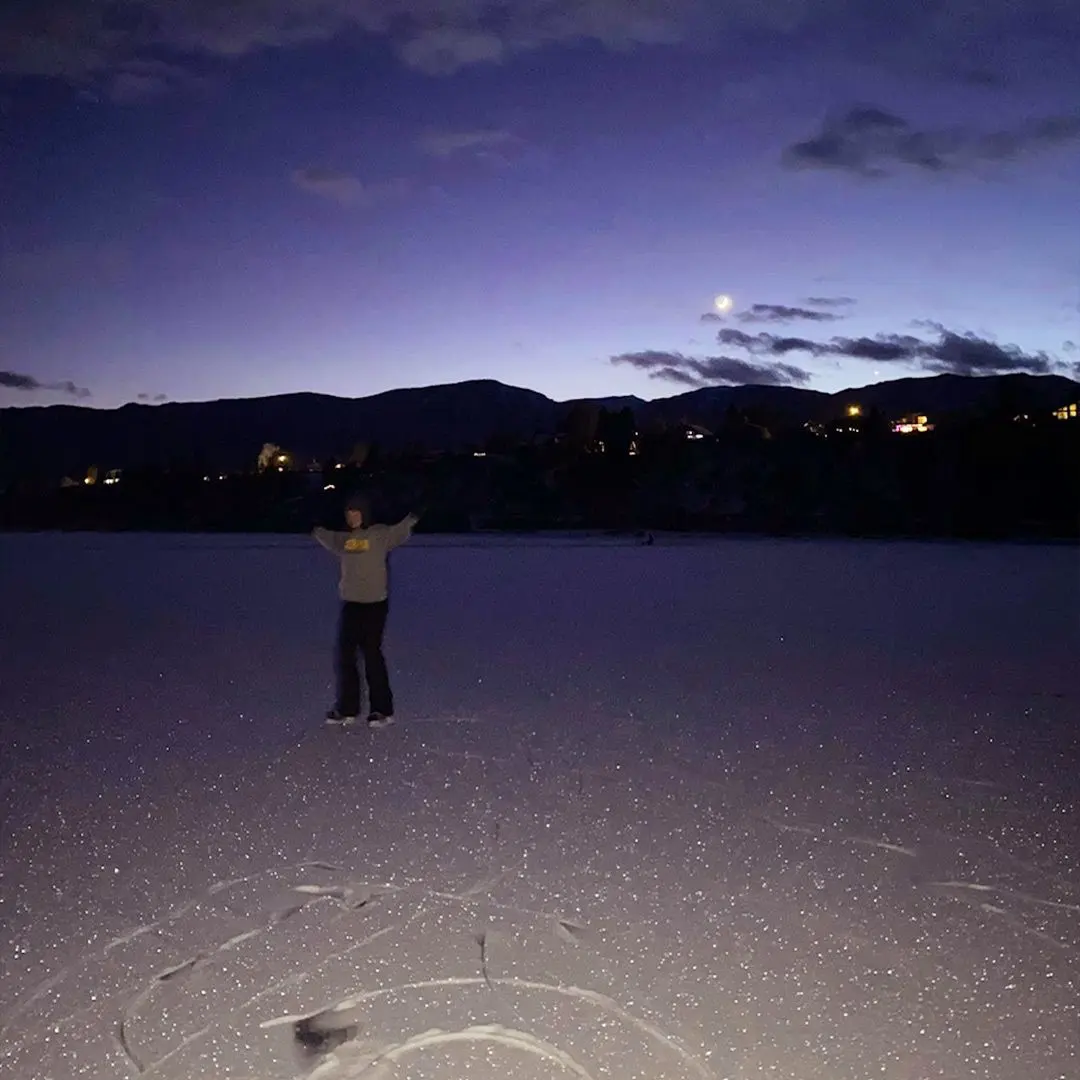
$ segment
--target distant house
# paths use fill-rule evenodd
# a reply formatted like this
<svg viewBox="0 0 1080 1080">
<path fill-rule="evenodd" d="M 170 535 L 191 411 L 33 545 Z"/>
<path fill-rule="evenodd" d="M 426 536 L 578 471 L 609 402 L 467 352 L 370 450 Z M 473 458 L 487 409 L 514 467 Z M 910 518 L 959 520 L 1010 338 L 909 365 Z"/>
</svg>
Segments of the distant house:
<svg viewBox="0 0 1080 1080">
<path fill-rule="evenodd" d="M 702 425 L 691 422 L 683 422 L 681 426 L 683 437 L 689 441 L 701 441 L 713 437 L 713 433 Z"/>
<path fill-rule="evenodd" d="M 892 432 L 901 434 L 922 433 L 934 430 L 934 425 L 928 421 L 928 417 L 923 414 L 913 414 L 892 422 Z"/>
<path fill-rule="evenodd" d="M 1054 410 L 1053 415 L 1055 418 L 1063 420 L 1077 419 L 1080 412 L 1080 403 L 1073 402 Z"/>
</svg>

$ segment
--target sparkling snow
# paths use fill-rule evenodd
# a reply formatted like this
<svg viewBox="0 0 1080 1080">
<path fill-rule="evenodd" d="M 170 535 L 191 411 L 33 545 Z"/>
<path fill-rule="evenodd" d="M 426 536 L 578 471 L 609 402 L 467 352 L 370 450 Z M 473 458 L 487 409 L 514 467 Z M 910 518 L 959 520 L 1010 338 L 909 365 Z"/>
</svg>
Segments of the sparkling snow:
<svg viewBox="0 0 1080 1080">
<path fill-rule="evenodd" d="M 383 732 L 326 728 L 336 577 L 332 559 L 302 537 L 0 536 L 0 946 L 0 1075 L 13 1080 L 345 1077 L 422 1080 L 1075 1080 L 1080 1074 L 1080 591 L 1075 547 L 659 538 L 652 548 L 607 538 L 420 538 L 395 555 L 388 644 L 400 722 Z"/>
</svg>

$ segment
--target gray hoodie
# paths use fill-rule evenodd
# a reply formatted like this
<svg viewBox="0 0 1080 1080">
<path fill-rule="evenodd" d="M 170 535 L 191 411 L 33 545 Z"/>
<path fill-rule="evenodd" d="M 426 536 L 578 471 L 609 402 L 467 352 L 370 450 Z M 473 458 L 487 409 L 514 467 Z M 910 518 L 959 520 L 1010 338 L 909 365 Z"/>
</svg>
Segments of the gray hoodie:
<svg viewBox="0 0 1080 1080">
<path fill-rule="evenodd" d="M 340 592 L 343 601 L 358 603 L 372 603 L 387 600 L 388 593 L 387 554 L 408 540 L 418 519 L 416 515 L 410 514 L 394 525 L 378 524 L 353 530 L 334 531 L 319 527 L 313 530 L 312 535 L 321 546 L 339 556 L 341 565 Z"/>
</svg>

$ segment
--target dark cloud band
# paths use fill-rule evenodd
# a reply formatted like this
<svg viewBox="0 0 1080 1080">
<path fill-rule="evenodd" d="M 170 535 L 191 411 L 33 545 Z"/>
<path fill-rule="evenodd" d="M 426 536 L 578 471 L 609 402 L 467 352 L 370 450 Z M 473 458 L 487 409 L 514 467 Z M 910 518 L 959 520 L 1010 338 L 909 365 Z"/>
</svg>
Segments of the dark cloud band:
<svg viewBox="0 0 1080 1080">
<path fill-rule="evenodd" d="M 1080 6 L 1061 0 L 1028 0 L 1026 4 L 963 3 L 922 8 L 861 0 L 793 4 L 790 0 L 459 0 L 125 0 L 10 0 L 0 7 L 0 72 L 18 75 L 47 75 L 79 83 L 116 78 L 115 94 L 125 100 L 156 92 L 184 74 L 146 67 L 164 51 L 171 56 L 228 60 L 265 48 L 282 48 L 329 39 L 350 28 L 391 40 L 404 64 L 431 75 L 447 74 L 471 65 L 501 63 L 513 55 L 551 45 L 594 42 L 613 50 L 688 42 L 704 48 L 744 33 L 785 40 L 810 31 L 858 47 L 864 57 L 869 51 L 947 57 L 994 56 L 996 68 L 1004 70 L 1010 58 L 1030 65 L 1032 42 L 1045 54 L 1047 42 L 1074 40 L 1080 21 Z M 1003 41 L 1012 53 L 1000 56 Z"/>
<path fill-rule="evenodd" d="M 696 387 L 712 385 L 802 385 L 809 381 L 811 375 L 803 369 L 784 363 L 763 363 L 726 356 L 692 357 L 676 352 L 647 350 L 639 352 L 620 354 L 611 358 L 611 363 L 631 366 L 649 373 L 650 377 Z"/>
<path fill-rule="evenodd" d="M 737 329 L 722 329 L 716 337 L 721 345 L 741 348 L 755 356 L 776 357 L 796 353 L 804 353 L 811 356 L 870 361 L 876 363 L 905 363 L 928 371 L 969 375 L 1023 372 L 1034 374 L 1069 373 L 1074 367 L 1043 352 L 1028 353 L 1014 345 L 1003 345 L 970 333 L 957 333 L 934 323 L 938 338 L 930 340 L 912 335 L 880 334 L 869 337 L 835 337 L 826 342 L 797 337 L 780 336 L 765 332 L 752 335 Z"/>
<path fill-rule="evenodd" d="M 717 334 L 718 343 L 728 349 L 740 349 L 747 355 L 743 358 L 730 356 L 694 357 L 677 352 L 652 350 L 621 354 L 610 358 L 613 364 L 628 365 L 649 373 L 650 377 L 691 386 L 755 384 L 760 385 L 803 385 L 811 379 L 810 372 L 787 361 L 787 356 L 798 354 L 837 361 L 854 360 L 883 364 L 901 364 L 930 373 L 973 376 L 1015 373 L 1042 374 L 1063 374 L 1073 378 L 1080 377 L 1080 365 L 1059 360 L 1044 352 L 1028 353 L 1013 345 L 1004 345 L 967 333 L 957 333 L 937 324 L 929 324 L 938 331 L 936 339 L 896 334 L 853 337 L 834 337 L 827 341 L 762 332 L 753 334 L 737 328 L 723 328 Z"/>
<path fill-rule="evenodd" d="M 42 392 L 57 392 L 79 398 L 85 398 L 90 396 L 90 390 L 78 386 L 71 381 L 64 381 L 57 383 L 44 383 L 30 375 L 8 371 L 0 371 L 0 387 L 29 393 Z"/>
<path fill-rule="evenodd" d="M 839 116 L 827 118 L 817 134 L 788 148 L 782 158 L 789 167 L 839 170 L 869 178 L 883 178 L 899 167 L 934 173 L 959 172 L 979 164 L 1009 162 L 1071 142 L 1080 142 L 1080 113 L 1036 118 L 1021 126 L 989 132 L 980 132 L 963 128 L 920 130 L 901 117 L 872 105 L 858 105 Z"/>
</svg>

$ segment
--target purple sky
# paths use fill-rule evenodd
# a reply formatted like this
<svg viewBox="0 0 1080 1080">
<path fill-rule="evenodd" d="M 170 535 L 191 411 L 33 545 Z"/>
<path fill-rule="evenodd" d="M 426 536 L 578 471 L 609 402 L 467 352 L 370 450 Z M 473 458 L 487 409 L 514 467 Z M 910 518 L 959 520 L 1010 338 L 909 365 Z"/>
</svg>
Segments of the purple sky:
<svg viewBox="0 0 1080 1080">
<path fill-rule="evenodd" d="M 654 398 L 707 382 L 786 382 L 826 390 L 939 370 L 1078 372 L 1080 324 L 1080 7 L 1071 0 L 941 0 L 938 15 L 880 15 L 877 0 L 503 0 L 265 0 L 228 4 L 157 0 L 91 5 L 70 0 L 25 0 L 0 13 L 0 405 L 74 402 L 109 407 L 133 400 L 189 400 L 310 390 L 357 397 L 396 387 L 490 377 L 560 397 L 632 393 Z M 722 322 L 701 320 L 719 292 L 735 300 Z"/>
</svg>

